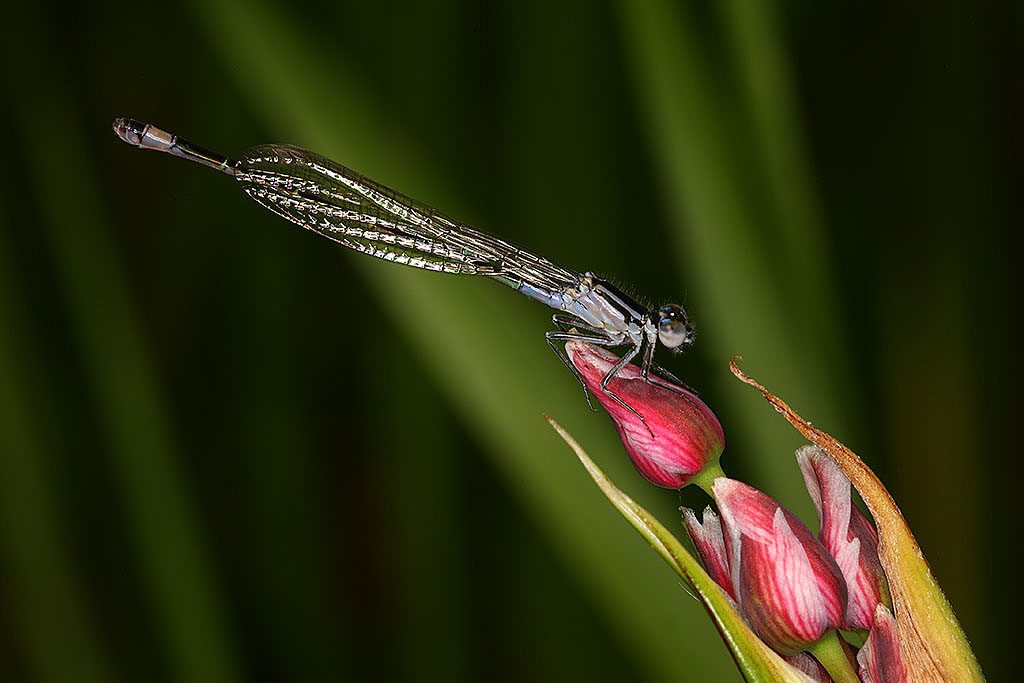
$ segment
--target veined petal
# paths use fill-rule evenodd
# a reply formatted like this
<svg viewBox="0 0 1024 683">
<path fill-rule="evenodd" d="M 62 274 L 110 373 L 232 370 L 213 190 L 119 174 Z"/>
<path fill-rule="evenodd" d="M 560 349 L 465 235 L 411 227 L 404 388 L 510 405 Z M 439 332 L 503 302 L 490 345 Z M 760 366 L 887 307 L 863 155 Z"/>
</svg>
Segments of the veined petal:
<svg viewBox="0 0 1024 683">
<path fill-rule="evenodd" d="M 820 537 L 823 544 L 836 560 L 847 584 L 849 596 L 843 628 L 870 630 L 875 614 L 875 607 L 879 604 L 890 605 L 887 585 L 877 551 L 878 539 L 874 528 L 863 514 L 852 503 L 850 481 L 835 462 L 821 449 L 813 444 L 798 449 L 796 456 L 810 496 L 816 507 L 821 525 Z"/>
<path fill-rule="evenodd" d="M 767 495 L 739 481 L 721 478 L 715 481 L 713 488 L 725 531 L 734 592 L 741 610 L 765 642 L 782 654 L 793 654 L 804 649 L 841 624 L 847 600 L 846 588 L 839 568 L 821 544 L 799 520 Z"/>
<path fill-rule="evenodd" d="M 864 500 L 878 529 L 879 558 L 887 579 L 899 634 L 898 640 L 903 662 L 909 676 L 916 680 L 984 681 L 984 676 L 952 608 L 932 574 L 922 551 L 894 500 L 871 469 L 852 451 L 829 434 L 817 428 L 794 411 L 789 405 L 741 370 L 734 358 L 729 367 L 737 378 L 758 390 L 777 411 L 810 441 L 821 448 L 836 462 Z"/>
<path fill-rule="evenodd" d="M 900 649 L 896 620 L 890 611 L 884 605 L 878 605 L 874 620 L 874 624 L 865 643 L 857 655 L 860 676 L 863 683 L 903 683 L 908 680 L 907 670 Z"/>
<path fill-rule="evenodd" d="M 705 569 L 708 573 L 727 593 L 731 598 L 735 599 L 724 537 L 720 519 L 711 508 L 707 507 L 703 513 L 703 524 L 698 520 L 693 510 L 686 508 L 682 508 L 684 524 L 700 556 Z"/>
</svg>

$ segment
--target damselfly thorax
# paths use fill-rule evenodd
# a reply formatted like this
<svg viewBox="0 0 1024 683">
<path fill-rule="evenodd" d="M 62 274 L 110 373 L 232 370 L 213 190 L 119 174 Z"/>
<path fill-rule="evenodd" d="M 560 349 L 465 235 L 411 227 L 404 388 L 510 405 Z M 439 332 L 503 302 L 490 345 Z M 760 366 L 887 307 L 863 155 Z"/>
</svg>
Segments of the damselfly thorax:
<svg viewBox="0 0 1024 683">
<path fill-rule="evenodd" d="M 140 148 L 160 151 L 210 167 L 234 178 L 252 199 L 285 219 L 351 249 L 385 260 L 427 270 L 463 275 L 478 275 L 494 279 L 559 311 L 551 317 L 558 330 L 545 333 L 549 345 L 582 384 L 582 376 L 565 355 L 564 342 L 574 339 L 608 347 L 627 347 L 627 351 L 603 379 L 600 387 L 608 396 L 643 419 L 608 387 L 618 372 L 639 355 L 642 377 L 649 382 L 652 371 L 679 384 L 678 380 L 653 362 L 657 345 L 678 351 L 693 344 L 693 330 L 683 306 L 671 303 L 656 309 L 646 308 L 595 274 L 567 269 L 504 240 L 447 217 L 432 208 L 310 151 L 286 145 L 263 145 L 252 148 L 238 161 L 199 147 L 167 131 L 131 119 L 121 118 L 114 121 L 114 131 L 123 141 Z"/>
</svg>

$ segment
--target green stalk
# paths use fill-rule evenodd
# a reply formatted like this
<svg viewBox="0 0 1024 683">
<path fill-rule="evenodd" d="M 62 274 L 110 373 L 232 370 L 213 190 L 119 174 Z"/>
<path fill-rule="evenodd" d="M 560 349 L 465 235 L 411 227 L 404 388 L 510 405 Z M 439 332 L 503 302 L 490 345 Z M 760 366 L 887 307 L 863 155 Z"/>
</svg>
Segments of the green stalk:
<svg viewBox="0 0 1024 683">
<path fill-rule="evenodd" d="M 713 500 L 715 497 L 713 491 L 713 484 L 717 479 L 727 477 L 719 462 L 714 462 L 705 466 L 705 468 L 692 479 L 691 483 L 697 486 L 707 493 Z"/>
<path fill-rule="evenodd" d="M 841 642 L 837 632 L 834 630 L 809 648 L 809 652 L 824 666 L 835 683 L 860 683 L 860 679 L 855 670 Z"/>
</svg>

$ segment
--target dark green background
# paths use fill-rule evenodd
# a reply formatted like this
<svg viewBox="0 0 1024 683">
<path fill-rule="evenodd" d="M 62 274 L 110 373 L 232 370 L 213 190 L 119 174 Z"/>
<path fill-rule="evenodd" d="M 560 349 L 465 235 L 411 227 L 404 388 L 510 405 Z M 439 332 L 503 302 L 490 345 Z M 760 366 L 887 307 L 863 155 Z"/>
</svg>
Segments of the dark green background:
<svg viewBox="0 0 1024 683">
<path fill-rule="evenodd" d="M 714 406 L 727 431 L 726 468 L 813 519 L 792 454 L 801 440 L 752 393 L 727 375 L 729 356 L 860 453 L 891 487 L 993 681 L 1011 672 L 1020 590 L 1015 554 L 1019 478 L 1020 270 L 1021 41 L 1024 13 L 1011 4 L 937 2 L 901 6 L 797 2 L 370 2 L 195 0 L 191 3 L 4 3 L 2 52 L 4 157 L 0 212 L 0 679 L 37 681 L 609 680 L 696 681 L 738 678 L 703 610 L 606 502 L 540 416 L 546 411 L 564 423 L 619 483 L 676 528 L 677 494 L 651 489 L 632 471 L 605 415 L 587 412 L 581 393 L 542 341 L 549 313 L 495 284 L 412 271 L 350 254 L 289 226 L 246 200 L 225 176 L 119 144 L 109 130 L 116 114 L 147 119 L 231 156 L 261 141 L 302 144 L 570 266 L 610 274 L 656 300 L 684 300 L 700 327 L 695 350 L 668 363 Z M 683 502 L 703 506 L 703 496 L 687 490 Z"/>
</svg>

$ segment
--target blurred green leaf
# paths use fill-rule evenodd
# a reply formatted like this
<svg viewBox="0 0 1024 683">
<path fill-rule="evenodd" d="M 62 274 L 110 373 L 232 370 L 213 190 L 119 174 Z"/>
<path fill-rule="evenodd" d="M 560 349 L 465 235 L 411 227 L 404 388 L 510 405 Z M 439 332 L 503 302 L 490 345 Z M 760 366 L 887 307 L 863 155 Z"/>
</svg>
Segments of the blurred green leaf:
<svg viewBox="0 0 1024 683">
<path fill-rule="evenodd" d="M 262 618 L 257 621 L 264 641 L 275 644 L 268 656 L 294 680 L 313 681 L 330 680 L 352 672 L 352 625 L 337 603 L 337 586 L 349 577 L 327 559 L 338 540 L 333 527 L 322 518 L 323 497 L 335 493 L 318 485 L 318 461 L 310 450 L 312 423 L 302 400 L 310 391 L 302 382 L 301 354 L 296 347 L 291 323 L 296 300 L 301 297 L 290 260 L 281 258 L 269 234 L 258 232 L 234 247 L 235 256 L 246 265 L 232 281 L 234 335 L 246 341 L 233 354 L 239 362 L 230 369 L 237 399 L 230 408 L 236 410 L 238 447 L 225 450 L 222 464 L 234 473 L 238 492 L 245 496 L 249 522 L 237 533 L 245 537 L 247 552 L 242 560 L 251 589 L 250 600 Z"/>
<path fill-rule="evenodd" d="M 96 683 L 114 680 L 109 660 L 95 634 L 95 625 L 69 550 L 66 532 L 43 455 L 48 444 L 39 440 L 46 421 L 38 408 L 41 394 L 51 388 L 42 385 L 36 348 L 29 338 L 31 329 L 24 314 L 24 296 L 19 297 L 11 278 L 16 271 L 10 258 L 4 232 L 0 229 L 0 535 L 7 576 L 13 584 L 8 607 L 25 623 L 18 638 L 26 647 L 36 678 L 46 682 L 77 681 Z M 0 212 L 6 209 L 7 196 L 0 196 Z"/>
<path fill-rule="evenodd" d="M 817 303 L 832 300 L 821 274 L 827 263 L 818 243 L 809 193 L 797 160 L 767 140 L 781 131 L 794 138 L 782 92 L 751 89 L 759 138 L 763 141 L 765 174 L 778 176 L 765 181 L 779 194 L 783 248 L 779 249 L 750 180 L 750 167 L 756 157 L 742 143 L 751 137 L 731 102 L 729 84 L 720 79 L 704 49 L 705 42 L 688 5 L 656 0 L 649 2 L 620 2 L 619 9 L 627 51 L 650 130 L 650 144 L 662 173 L 663 192 L 676 218 L 677 258 L 699 284 L 693 295 L 702 313 L 701 341 L 706 353 L 723 359 L 742 352 L 754 363 L 771 363 L 774 373 L 793 388 L 795 397 L 815 403 L 823 420 L 841 427 L 847 420 L 836 397 L 838 353 L 807 329 L 835 329 L 834 310 Z M 722 391 L 733 402 L 726 428 L 731 434 L 740 431 L 759 449 L 746 457 L 760 485 L 791 507 L 808 512 L 808 503 L 791 468 L 778 467 L 776 456 L 792 451 L 791 436 L 774 424 L 749 399 L 729 386 Z M 737 51 L 777 62 L 767 37 L 745 26 L 736 35 Z M 807 268 L 807 276 L 795 275 L 801 299 L 815 304 L 814 310 L 792 304 L 788 270 Z M 778 82 L 782 77 L 769 64 L 758 62 L 755 80 L 769 70 Z M 799 250 L 781 262 L 773 257 L 791 247 Z M 723 368 L 718 380 L 724 384 L 728 377 Z"/>
<path fill-rule="evenodd" d="M 814 367 L 827 368 L 836 386 L 851 387 L 852 383 L 840 336 L 843 321 L 834 313 L 840 310 L 833 273 L 833 265 L 824 235 L 824 228 L 797 106 L 795 85 L 774 1 L 754 2 L 728 0 L 717 5 L 723 18 L 727 39 L 739 76 L 744 105 L 741 109 L 749 113 L 754 149 L 745 155 L 756 160 L 756 181 L 765 188 L 771 215 L 762 217 L 761 229 L 780 247 L 772 252 L 778 264 L 773 274 L 780 286 L 787 286 L 787 300 L 802 302 L 797 315 L 790 312 L 789 324 L 802 330 L 799 340 L 813 339 L 813 343 L 803 342 L 796 352 Z M 839 404 L 848 425 L 856 424 L 861 414 L 857 401 L 848 399 Z"/>
<path fill-rule="evenodd" d="M 773 255 L 785 259 L 785 272 L 776 275 L 781 279 L 792 279 L 793 293 L 798 292 L 812 311 L 833 311 L 837 304 L 824 241 L 822 221 L 808 159 L 795 97 L 795 86 L 773 0 L 752 3 L 741 0 L 729 0 L 715 5 L 722 15 L 727 41 L 738 73 L 744 105 L 741 109 L 749 114 L 755 151 L 746 155 L 757 159 L 756 176 L 767 188 L 766 194 L 774 215 L 764 217 L 761 229 L 772 232 L 772 237 L 782 245 Z M 815 315 L 817 337 L 828 339 L 827 356 L 835 365 L 839 350 L 835 329 L 821 329 L 839 322 L 829 315 L 822 321 Z"/>
<path fill-rule="evenodd" d="M 83 131 L 72 113 L 75 107 L 63 68 L 52 61 L 46 27 L 27 9 L 23 11 L 12 39 L 2 41 L 7 83 L 12 90 L 28 92 L 26 80 L 45 73 L 46 97 L 19 97 L 12 100 L 12 111 L 23 130 L 47 131 L 33 138 L 25 169 L 34 187 L 40 209 L 39 224 L 48 232 L 49 244 L 88 374 L 124 500 L 126 518 L 130 520 L 142 569 L 153 593 L 154 605 L 177 678 L 183 681 L 232 681 L 238 678 L 234 654 L 188 492 L 178 468 L 179 455 L 174 445 L 158 388 L 114 245 L 105 227 L 107 223 Z M 21 68 L 27 59 L 35 66 L 33 72 Z"/>
<path fill-rule="evenodd" d="M 473 568 L 481 564 L 471 560 L 471 551 L 476 551 L 461 523 L 472 510 L 472 497 L 466 494 L 465 454 L 460 453 L 446 407 L 432 398 L 437 391 L 430 383 L 409 385 L 407 369 L 390 365 L 381 368 L 372 405 L 389 405 L 389 411 L 375 414 L 374 429 L 382 435 L 385 458 L 372 463 L 374 488 L 370 493 L 395 527 L 394 542 L 403 559 L 390 569 L 401 612 L 393 665 L 396 680 L 417 680 L 428 670 L 435 679 L 454 682 L 472 680 L 481 654 L 474 649 L 469 619 Z M 381 351 L 384 355 L 402 345 L 402 340 L 386 340 Z M 394 415 L 401 415 L 403 429 L 394 429 Z M 400 393 L 389 388 L 397 385 L 405 385 Z"/>
</svg>

